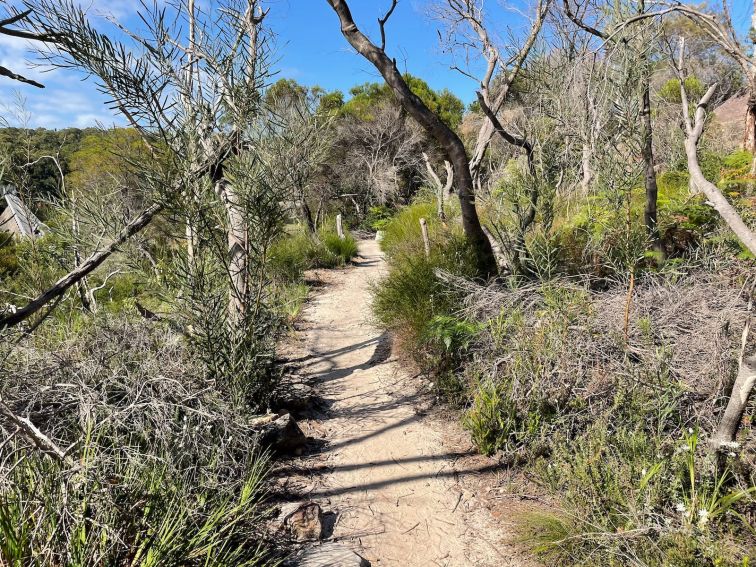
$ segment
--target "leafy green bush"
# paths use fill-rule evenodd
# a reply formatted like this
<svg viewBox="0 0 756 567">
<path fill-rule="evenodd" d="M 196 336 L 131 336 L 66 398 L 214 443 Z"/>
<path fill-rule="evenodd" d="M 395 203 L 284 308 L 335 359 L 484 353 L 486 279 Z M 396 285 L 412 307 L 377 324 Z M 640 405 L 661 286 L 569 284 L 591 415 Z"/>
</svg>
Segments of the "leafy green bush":
<svg viewBox="0 0 756 567">
<path fill-rule="evenodd" d="M 0 231 L 0 278 L 5 279 L 13 276 L 18 271 L 19 267 L 18 255 L 15 240 L 11 234 Z"/>
<path fill-rule="evenodd" d="M 326 248 L 336 259 L 338 265 L 344 265 L 357 255 L 358 251 L 357 244 L 354 238 L 350 234 L 345 234 L 344 238 L 340 238 L 336 233 L 326 232 L 321 237 L 322 241 Z"/>
<path fill-rule="evenodd" d="M 520 426 L 517 407 L 506 393 L 502 391 L 501 386 L 488 381 L 478 386 L 474 394 L 472 405 L 465 413 L 462 421 L 463 425 L 469 432 L 474 443 L 483 454 L 490 455 L 501 449 L 509 450 L 513 449 L 517 439 Z"/>
<path fill-rule="evenodd" d="M 308 269 L 319 268 L 334 268 L 344 265 L 357 255 L 357 244 L 355 240 L 350 234 L 346 234 L 344 239 L 340 239 L 335 232 L 325 230 L 314 236 L 301 230 L 280 239 L 272 246 L 269 261 L 270 269 L 274 279 L 285 282 L 296 282 L 300 280 L 304 271 Z"/>
<path fill-rule="evenodd" d="M 753 159 L 753 155 L 746 150 L 738 149 L 724 157 L 722 164 L 725 169 L 724 177 L 741 177 L 746 175 L 749 173 Z"/>
<path fill-rule="evenodd" d="M 465 359 L 478 331 L 477 324 L 457 317 L 463 293 L 447 282 L 440 274 L 444 273 L 471 278 L 477 274 L 472 253 L 459 227 L 450 218 L 447 227 L 437 221 L 434 203 L 421 200 L 402 210 L 387 223 L 382 246 L 386 253 L 390 271 L 373 289 L 373 312 L 381 326 L 392 331 L 396 339 L 421 367 L 435 377 L 438 392 L 447 399 L 461 401 L 464 387 L 459 379 L 459 367 Z M 426 257 L 419 221 L 420 217 L 427 219 L 431 244 L 430 256 Z"/>
<path fill-rule="evenodd" d="M 385 252 L 390 263 L 395 258 L 419 256 L 424 253 L 421 231 L 419 222 L 421 218 L 425 218 L 428 224 L 428 229 L 433 241 L 438 227 L 435 202 L 427 200 L 420 200 L 400 210 L 385 226 L 385 234 L 380 246 Z"/>
<path fill-rule="evenodd" d="M 382 327 L 406 334 L 411 344 L 420 346 L 428 326 L 435 316 L 451 315 L 459 307 L 460 293 L 453 290 L 438 277 L 437 270 L 442 270 L 453 274 L 471 277 L 476 273 L 473 263 L 473 257 L 465 240 L 458 235 L 448 234 L 441 250 L 438 246 L 433 247 L 430 258 L 426 258 L 420 243 L 420 252 L 412 255 L 407 251 L 414 246 L 402 242 L 402 256 L 391 256 L 389 273 L 374 289 L 373 311 Z"/>
<path fill-rule="evenodd" d="M 394 212 L 390 207 L 383 205 L 375 206 L 369 208 L 364 220 L 362 226 L 368 229 L 375 230 L 383 230 L 389 222 Z"/>
</svg>

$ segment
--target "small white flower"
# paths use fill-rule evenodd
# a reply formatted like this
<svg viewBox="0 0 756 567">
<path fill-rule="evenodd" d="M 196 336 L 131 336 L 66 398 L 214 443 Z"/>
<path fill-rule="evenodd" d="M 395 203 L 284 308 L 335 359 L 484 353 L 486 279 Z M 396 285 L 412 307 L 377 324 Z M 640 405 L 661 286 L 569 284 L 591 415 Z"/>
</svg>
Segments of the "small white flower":
<svg viewBox="0 0 756 567">
<path fill-rule="evenodd" d="M 688 432 L 689 434 L 693 434 L 694 430 L 692 428 L 688 428 Z"/>
<path fill-rule="evenodd" d="M 647 473 L 647 469 L 645 468 L 643 468 L 641 472 L 641 476 L 642 476 L 646 477 L 645 476 Z"/>
<path fill-rule="evenodd" d="M 675 506 L 675 510 L 680 513 L 684 513 L 686 512 L 686 508 L 684 504 L 685 503 L 677 503 Z"/>
</svg>

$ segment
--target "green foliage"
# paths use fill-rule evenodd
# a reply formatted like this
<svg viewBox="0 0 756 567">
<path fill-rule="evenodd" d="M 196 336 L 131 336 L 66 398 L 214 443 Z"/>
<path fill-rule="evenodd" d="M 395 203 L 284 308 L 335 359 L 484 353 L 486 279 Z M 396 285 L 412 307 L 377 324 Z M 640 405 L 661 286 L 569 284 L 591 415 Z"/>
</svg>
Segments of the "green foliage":
<svg viewBox="0 0 756 567">
<path fill-rule="evenodd" d="M 737 177 L 745 175 L 749 172 L 753 159 L 753 155 L 746 150 L 738 149 L 724 157 L 723 164 L 727 171 L 725 176 Z"/>
<path fill-rule="evenodd" d="M 452 315 L 460 295 L 451 290 L 436 274 L 439 269 L 452 274 L 473 277 L 475 273 L 474 260 L 468 245 L 460 232 L 444 228 L 435 218 L 435 207 L 432 202 L 420 201 L 402 209 L 386 226 L 384 238 L 381 243 L 389 262 L 391 270 L 375 289 L 374 312 L 384 327 L 406 332 L 408 340 L 419 345 L 429 322 L 437 315 Z M 427 219 L 431 246 L 431 255 L 426 259 L 419 221 L 420 217 Z"/>
<path fill-rule="evenodd" d="M 0 232 L 0 281 L 4 281 L 8 278 L 13 276 L 19 270 L 19 263 L 16 242 L 14 238 L 10 233 Z"/>
<path fill-rule="evenodd" d="M 436 212 L 436 205 L 430 200 L 419 200 L 411 205 L 400 209 L 397 214 L 384 225 L 384 237 L 381 243 L 381 247 L 387 255 L 389 260 L 418 256 L 423 250 L 422 236 L 419 222 L 421 218 L 425 218 L 428 224 L 429 234 L 437 233 L 438 224 Z"/>
<path fill-rule="evenodd" d="M 472 405 L 464 414 L 462 424 L 469 431 L 472 440 L 480 451 L 486 455 L 491 455 L 501 449 L 512 450 L 517 440 L 520 427 L 517 407 L 501 388 L 498 384 L 489 381 L 479 384 L 474 394 Z"/>
<path fill-rule="evenodd" d="M 665 102 L 680 104 L 682 99 L 680 89 L 680 81 L 677 79 L 671 79 L 663 85 L 659 91 L 659 95 Z M 697 77 L 692 76 L 685 78 L 685 86 L 689 100 L 693 105 L 705 94 L 706 88 L 702 82 Z"/>
<path fill-rule="evenodd" d="M 469 321 L 461 320 L 451 316 L 443 315 L 439 315 L 432 318 L 427 325 L 425 331 L 425 337 L 428 342 L 433 343 L 442 348 L 448 353 L 453 353 L 457 354 L 466 352 L 473 343 L 479 330 L 478 324 Z"/>
<path fill-rule="evenodd" d="M 408 73 L 403 76 L 411 91 L 415 94 L 424 102 L 426 106 L 451 128 L 456 129 L 461 122 L 464 111 L 464 103 L 448 90 L 435 91 L 423 80 Z M 390 87 L 384 83 L 365 83 L 350 89 L 351 98 L 342 106 L 342 112 L 364 120 L 372 120 L 372 109 L 379 105 L 396 100 Z"/>
<path fill-rule="evenodd" d="M 220 495 L 213 489 L 187 484 L 191 479 L 171 478 L 159 462 L 147 460 L 140 465 L 118 458 L 109 472 L 110 481 L 93 474 L 91 460 L 99 456 L 99 449 L 90 439 L 76 459 L 85 465 L 83 473 L 73 474 L 48 457 L 33 455 L 13 463 L 9 487 L 0 494 L 0 559 L 4 565 L 38 567 L 59 563 L 56 558 L 71 558 L 64 564 L 82 566 L 97 564 L 111 565 L 128 564 L 136 567 L 203 566 L 239 565 L 248 567 L 271 565 L 256 529 L 262 518 L 260 502 L 264 493 L 263 484 L 268 464 L 265 458 L 258 459 L 248 472 L 236 495 Z M 75 514 L 65 521 L 62 510 L 72 510 Z M 73 485 L 67 488 L 58 481 L 64 477 Z"/>
<path fill-rule="evenodd" d="M 310 234 L 303 230 L 298 230 L 276 241 L 271 249 L 269 263 L 273 278 L 279 281 L 294 282 L 301 280 L 304 270 L 319 268 L 336 268 L 344 265 L 357 255 L 357 243 L 353 236 L 346 234 L 344 239 L 340 239 L 334 230 L 322 230 L 317 234 Z"/>
<path fill-rule="evenodd" d="M 628 557 L 643 565 L 739 565 L 748 551 L 738 547 L 732 535 L 756 488 L 740 487 L 738 479 L 726 468 L 721 473 L 708 458 L 701 457 L 697 431 L 686 433 L 685 388 L 670 375 L 670 352 L 660 343 L 651 317 L 639 318 L 636 324 L 641 336 L 637 340 L 649 345 L 650 358 L 621 358 L 625 346 L 614 352 L 606 341 L 600 351 L 604 358 L 621 357 L 608 365 L 609 373 L 599 365 L 595 378 L 602 393 L 600 398 L 579 393 L 581 387 L 562 365 L 576 370 L 586 362 L 576 347 L 586 341 L 599 341 L 591 322 L 603 314 L 594 310 L 585 291 L 555 284 L 541 285 L 542 300 L 531 307 L 534 312 L 510 306 L 489 320 L 482 341 L 496 358 L 496 373 L 490 374 L 490 358 L 469 363 L 465 373 L 474 397 L 462 420 L 480 451 L 490 455 L 500 450 L 511 460 L 528 460 L 528 467 L 559 500 L 564 511 L 523 516 L 520 520 L 523 540 L 535 552 L 561 565 L 611 564 L 615 557 Z"/>
<path fill-rule="evenodd" d="M 383 230 L 387 227 L 394 212 L 390 207 L 383 205 L 370 207 L 361 226 L 374 230 Z"/>
<path fill-rule="evenodd" d="M 93 128 L 84 129 L 68 128 L 59 130 L 14 128 L 0 128 L 0 147 L 9 158 L 9 166 L 1 182 L 14 184 L 21 190 L 29 194 L 33 202 L 54 197 L 60 197 L 60 173 L 51 159 L 38 159 L 44 155 L 59 155 L 60 164 L 65 175 L 69 172 L 71 156 L 77 151 L 83 138 L 98 131 Z M 33 161 L 37 162 L 29 167 L 21 167 Z"/>
<path fill-rule="evenodd" d="M 358 250 L 356 240 L 350 235 L 345 233 L 344 238 L 340 238 L 335 232 L 325 232 L 321 234 L 322 241 L 329 253 L 336 258 L 337 265 L 344 265 L 357 255 Z"/>
<path fill-rule="evenodd" d="M 435 204 L 421 200 L 403 209 L 387 223 L 382 244 L 390 264 L 390 272 L 374 287 L 373 311 L 380 325 L 390 330 L 423 369 L 434 375 L 439 392 L 447 398 L 459 401 L 463 386 L 455 374 L 469 352 L 478 331 L 477 324 L 456 317 L 462 294 L 441 277 L 441 272 L 471 278 L 476 276 L 474 257 L 464 237 L 452 218 L 448 218 L 448 225 L 444 226 L 435 218 Z M 419 222 L 420 218 L 427 218 L 431 248 L 430 257 L 426 257 Z"/>
<path fill-rule="evenodd" d="M 0 380 L 3 401 L 16 411 L 28 411 L 53 442 L 68 449 L 64 459 L 45 453 L 19 436 L 7 439 L 0 451 L 6 465 L 0 472 L 0 564 L 20 566 L 75 565 L 195 566 L 268 565 L 262 530 L 264 486 L 269 464 L 249 435 L 249 411 L 233 407 L 207 378 L 194 350 L 177 334 L 164 324 L 99 314 L 95 323 L 61 335 L 49 324 L 24 340 L 21 349 L 3 352 Z M 52 415 L 42 408 L 55 408 Z"/>
</svg>

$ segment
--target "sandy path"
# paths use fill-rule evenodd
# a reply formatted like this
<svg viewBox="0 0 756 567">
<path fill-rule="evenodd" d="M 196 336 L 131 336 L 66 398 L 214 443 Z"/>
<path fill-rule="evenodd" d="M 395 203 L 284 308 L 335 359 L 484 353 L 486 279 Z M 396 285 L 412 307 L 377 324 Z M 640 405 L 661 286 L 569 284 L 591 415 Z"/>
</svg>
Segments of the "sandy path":
<svg viewBox="0 0 756 567">
<path fill-rule="evenodd" d="M 526 565 L 506 542 L 506 517 L 495 520 L 479 501 L 472 484 L 465 483 L 465 478 L 476 478 L 493 468 L 493 462 L 474 454 L 468 444 L 460 450 L 460 439 L 465 439 L 456 424 L 425 416 L 422 407 L 429 397 L 418 390 L 421 379 L 409 376 L 391 355 L 389 346 L 379 330 L 370 325 L 370 282 L 379 278 L 386 268 L 377 244 L 371 241 L 360 242 L 360 257 L 355 266 L 336 273 L 330 285 L 309 304 L 304 315 L 307 328 L 303 347 L 308 354 L 299 371 L 315 379 L 328 410 L 306 425 L 309 434 L 327 441 L 321 453 L 302 463 L 304 469 L 319 471 L 306 491 L 310 498 L 338 514 L 333 538 L 348 544 L 375 565 L 430 566 L 484 566 Z"/>
</svg>

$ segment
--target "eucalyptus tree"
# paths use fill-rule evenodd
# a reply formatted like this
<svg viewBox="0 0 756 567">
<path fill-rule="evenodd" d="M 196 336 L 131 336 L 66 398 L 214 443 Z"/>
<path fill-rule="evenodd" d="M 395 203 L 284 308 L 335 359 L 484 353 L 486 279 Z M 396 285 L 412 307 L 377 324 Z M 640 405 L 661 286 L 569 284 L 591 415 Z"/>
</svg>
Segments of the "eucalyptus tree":
<svg viewBox="0 0 756 567">
<path fill-rule="evenodd" d="M 477 188 L 481 186 L 482 165 L 492 140 L 498 131 L 506 142 L 522 148 L 503 129 L 501 122 L 497 126 L 491 118 L 497 116 L 504 108 L 511 95 L 514 86 L 535 46 L 543 28 L 552 0 L 537 0 L 533 9 L 534 15 L 524 39 L 520 41 L 512 29 L 498 29 L 486 9 L 482 0 L 439 0 L 432 5 L 432 14 L 442 25 L 444 34 L 439 34 L 445 51 L 451 54 L 454 61 L 452 67 L 477 83 L 478 103 L 487 110 L 478 130 L 470 161 L 470 170 Z M 480 60 L 484 63 L 483 74 L 474 72 Z"/>
<path fill-rule="evenodd" d="M 404 109 L 427 133 L 443 150 L 455 170 L 457 189 L 461 207 L 461 213 L 464 232 L 475 254 L 478 271 L 483 278 L 495 275 L 498 271 L 497 264 L 489 238 L 484 231 L 479 218 L 475 202 L 475 192 L 469 159 L 462 141 L 457 134 L 416 95 L 412 91 L 397 67 L 396 60 L 389 57 L 386 52 L 386 34 L 385 27 L 399 0 L 393 0 L 389 9 L 383 17 L 379 19 L 381 38 L 380 45 L 373 42 L 359 29 L 353 18 L 347 2 L 343 0 L 326 0 L 339 18 L 342 33 L 349 43 L 379 71 Z"/>
</svg>

